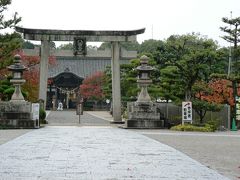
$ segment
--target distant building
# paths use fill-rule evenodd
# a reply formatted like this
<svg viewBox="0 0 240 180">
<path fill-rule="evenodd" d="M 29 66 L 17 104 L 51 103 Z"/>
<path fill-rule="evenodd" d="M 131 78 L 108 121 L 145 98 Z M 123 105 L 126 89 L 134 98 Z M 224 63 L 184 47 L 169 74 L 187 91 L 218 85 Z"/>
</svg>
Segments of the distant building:
<svg viewBox="0 0 240 180">
<path fill-rule="evenodd" d="M 48 79 L 47 101 L 46 105 L 48 109 L 56 108 L 59 102 L 63 103 L 63 108 L 75 108 L 78 98 L 79 87 L 84 79 L 98 71 L 104 71 L 107 66 L 111 66 L 111 50 L 109 49 L 102 51 L 98 51 L 93 49 L 93 50 L 88 51 L 86 56 L 74 56 L 72 50 L 55 50 L 50 53 L 56 57 L 56 64 L 50 66 L 49 64 Z M 122 48 L 121 53 L 120 64 L 126 64 L 130 63 L 130 60 L 137 57 L 137 51 L 127 51 Z M 39 49 L 25 49 L 23 54 L 35 56 L 39 54 Z"/>
</svg>

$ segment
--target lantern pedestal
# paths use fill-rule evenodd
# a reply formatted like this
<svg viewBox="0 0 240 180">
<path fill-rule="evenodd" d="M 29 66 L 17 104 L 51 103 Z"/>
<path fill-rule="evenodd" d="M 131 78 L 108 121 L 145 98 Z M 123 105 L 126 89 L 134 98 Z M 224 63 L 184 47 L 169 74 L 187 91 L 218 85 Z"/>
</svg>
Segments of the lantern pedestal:
<svg viewBox="0 0 240 180">
<path fill-rule="evenodd" d="M 128 106 L 128 119 L 126 122 L 126 127 L 129 128 L 141 128 L 145 129 L 150 128 L 152 129 L 157 128 L 163 128 L 164 126 L 164 120 L 161 120 L 160 117 L 160 112 L 158 112 L 158 109 L 156 104 L 155 103 L 147 104 L 138 104 L 135 102 L 129 102 L 127 106 Z"/>
</svg>

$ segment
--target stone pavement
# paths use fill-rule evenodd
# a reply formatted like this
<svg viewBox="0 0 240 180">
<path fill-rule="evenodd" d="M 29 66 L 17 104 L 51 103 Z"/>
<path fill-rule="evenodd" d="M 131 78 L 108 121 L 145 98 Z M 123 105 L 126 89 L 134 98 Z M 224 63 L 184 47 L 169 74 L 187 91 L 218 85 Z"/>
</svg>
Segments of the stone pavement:
<svg viewBox="0 0 240 180">
<path fill-rule="evenodd" d="M 107 121 L 111 121 L 109 122 L 113 121 L 113 118 L 111 114 L 107 111 L 88 111 L 85 113 L 87 113 L 95 117 L 106 120 Z"/>
<path fill-rule="evenodd" d="M 80 124 L 79 122 L 79 118 L 78 114 L 77 116 L 75 111 L 53 111 L 47 116 L 46 120 L 47 120 L 49 124 L 47 125 L 56 126 L 81 126 L 85 125 L 90 126 L 103 126 L 110 125 L 109 121 L 104 119 L 105 114 L 107 114 L 107 112 L 102 112 L 102 113 L 98 111 L 95 113 L 88 112 L 84 111 L 83 115 L 80 115 Z M 99 118 L 100 115 L 103 118 Z M 96 114 L 98 115 L 95 115 Z"/>
<path fill-rule="evenodd" d="M 93 118 L 89 114 L 82 117 L 83 122 L 92 126 L 82 124 L 81 126 L 74 126 L 76 117 L 67 113 L 53 113 L 48 116 L 49 120 L 58 124 L 56 117 L 61 118 L 65 118 L 65 123 L 71 122 L 72 126 L 50 126 L 29 132 L 0 146 L 0 180 L 40 180 L 52 180 L 56 179 L 77 180 L 81 179 L 86 180 L 103 180 L 132 179 L 137 180 L 154 179 L 205 180 L 203 179 L 220 180 L 229 179 L 210 169 L 175 149 L 135 132 L 123 129 L 115 128 L 108 125 L 94 126 L 90 123 L 95 121 L 100 122 L 98 118 Z"/>
<path fill-rule="evenodd" d="M 115 179 L 176 179 L 182 180 L 193 179 L 208 179 L 215 180 L 220 179 L 222 180 L 227 179 L 216 172 L 204 166 L 180 152 L 168 146 L 136 133 L 126 130 L 108 127 L 82 127 L 66 126 L 56 127 L 51 126 L 41 129 L 32 131 L 4 144 L 0 146 L 0 180 L 13 180 L 17 179 L 21 180 L 48 179 L 82 179 L 86 180 Z"/>
</svg>

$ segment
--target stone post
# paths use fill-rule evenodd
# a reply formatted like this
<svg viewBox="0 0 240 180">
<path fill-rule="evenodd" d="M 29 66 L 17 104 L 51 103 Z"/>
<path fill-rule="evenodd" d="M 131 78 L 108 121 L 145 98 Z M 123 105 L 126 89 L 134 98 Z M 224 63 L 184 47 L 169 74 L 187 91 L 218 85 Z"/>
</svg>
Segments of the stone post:
<svg viewBox="0 0 240 180">
<path fill-rule="evenodd" d="M 50 44 L 47 38 L 47 36 L 45 36 L 45 37 L 41 42 L 40 62 L 40 75 L 39 92 L 39 99 L 42 99 L 44 102 L 43 108 L 45 109 L 46 107 L 47 91 L 48 73 L 48 59 L 50 52 L 50 48 L 49 44 Z"/>
<path fill-rule="evenodd" d="M 52 110 L 55 111 L 56 111 L 56 95 L 53 95 L 52 98 Z"/>
<path fill-rule="evenodd" d="M 112 92 L 113 110 L 113 123 L 115 123 L 122 122 L 121 115 L 121 96 L 120 79 L 120 62 L 119 64 L 120 56 L 120 49 L 119 42 L 112 42 L 112 58 L 111 62 L 112 74 Z"/>
</svg>

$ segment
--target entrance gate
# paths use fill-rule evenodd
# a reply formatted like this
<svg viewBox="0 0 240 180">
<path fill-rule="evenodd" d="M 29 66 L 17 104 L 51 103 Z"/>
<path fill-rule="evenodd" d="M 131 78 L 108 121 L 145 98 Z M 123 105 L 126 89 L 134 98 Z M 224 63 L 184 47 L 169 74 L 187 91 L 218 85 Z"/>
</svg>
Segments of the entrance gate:
<svg viewBox="0 0 240 180">
<path fill-rule="evenodd" d="M 122 122 L 121 115 L 121 101 L 120 78 L 120 67 L 119 63 L 120 55 L 120 42 L 136 41 L 136 35 L 144 33 L 145 29 L 141 29 L 128 31 L 105 31 L 83 30 L 61 30 L 39 29 L 32 29 L 19 27 L 15 27 L 17 32 L 23 33 L 24 39 L 29 40 L 41 41 L 40 64 L 40 74 L 39 95 L 39 99 L 43 99 L 46 107 L 47 91 L 48 69 L 48 58 L 50 54 L 50 41 L 74 41 L 75 47 L 78 48 L 74 50 L 74 55 L 85 55 L 84 49 L 87 41 L 98 42 L 111 42 L 112 56 L 111 62 L 112 78 L 112 89 L 113 111 L 113 115 L 114 123 Z"/>
</svg>

